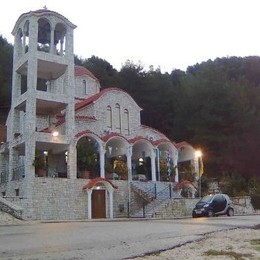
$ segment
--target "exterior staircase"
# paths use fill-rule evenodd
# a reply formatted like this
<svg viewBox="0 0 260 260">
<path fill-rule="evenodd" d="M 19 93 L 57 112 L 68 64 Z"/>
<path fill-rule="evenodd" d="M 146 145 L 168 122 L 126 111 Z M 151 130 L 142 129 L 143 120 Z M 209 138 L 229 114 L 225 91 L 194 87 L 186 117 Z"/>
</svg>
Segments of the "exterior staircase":
<svg viewBox="0 0 260 260">
<path fill-rule="evenodd" d="M 1 211 L 5 212 L 18 219 L 22 219 L 22 208 L 9 201 L 4 198 L 0 197 L 0 211 Z"/>
<path fill-rule="evenodd" d="M 130 203 L 130 217 L 141 218 L 141 217 L 145 218 L 149 218 L 167 215 L 165 211 L 169 203 L 172 203 L 176 198 L 181 198 L 178 193 L 174 192 L 174 188 L 175 184 L 174 183 L 152 182 L 131 182 L 131 191 L 136 194 L 139 198 L 140 204 L 139 202 L 139 207 L 136 207 L 134 200 Z"/>
</svg>

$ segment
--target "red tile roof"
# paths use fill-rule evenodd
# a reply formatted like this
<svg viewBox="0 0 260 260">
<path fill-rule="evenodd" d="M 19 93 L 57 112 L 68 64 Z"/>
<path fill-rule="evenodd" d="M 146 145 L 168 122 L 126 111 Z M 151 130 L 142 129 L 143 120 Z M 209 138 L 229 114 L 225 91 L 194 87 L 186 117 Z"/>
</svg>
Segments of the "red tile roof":
<svg viewBox="0 0 260 260">
<path fill-rule="evenodd" d="M 90 71 L 84 67 L 83 66 L 75 65 L 75 76 L 78 77 L 76 76 L 81 76 L 86 75 L 94 79 L 94 80 L 98 81 L 98 80 L 91 71 Z"/>
<path fill-rule="evenodd" d="M 78 138 L 84 135 L 85 134 L 93 134 L 97 136 L 98 135 L 93 132 L 94 131 L 87 130 L 83 130 L 85 131 L 82 131 L 76 134 L 75 137 Z"/>
<path fill-rule="evenodd" d="M 112 137 L 120 137 L 126 140 L 127 142 L 127 139 L 123 136 L 121 134 L 114 132 L 112 132 L 102 137 L 102 139 L 105 143 L 106 142 Z"/>
<path fill-rule="evenodd" d="M 157 146 L 162 143 L 168 142 L 169 144 L 169 142 L 175 146 L 175 143 L 174 143 L 167 139 L 162 139 L 164 138 L 157 140 L 152 143 Z"/>
<path fill-rule="evenodd" d="M 114 90 L 122 92 L 126 92 L 121 89 L 117 88 L 108 88 L 104 89 L 98 93 L 80 102 L 76 103 L 75 108 L 75 110 L 78 110 L 85 107 L 86 106 L 92 103 L 97 100 L 106 93 Z"/>
<path fill-rule="evenodd" d="M 78 120 L 84 120 L 82 121 L 87 120 L 91 120 L 96 121 L 97 120 L 95 116 L 87 116 L 81 115 L 77 115 L 74 117 Z"/>
<path fill-rule="evenodd" d="M 48 133 L 52 133 L 51 129 L 47 128 L 44 128 L 44 129 L 39 130 L 39 132 Z"/>
<path fill-rule="evenodd" d="M 133 143 L 132 144 L 136 142 L 142 140 L 149 141 L 151 141 L 146 138 L 142 136 L 137 136 L 133 138 L 129 140 L 128 139 L 129 143 Z"/>
<path fill-rule="evenodd" d="M 187 180 L 181 180 L 181 182 L 177 184 L 174 188 L 174 190 L 178 190 L 181 189 L 186 186 L 192 186 L 196 189 L 197 189 L 191 181 Z"/>
<path fill-rule="evenodd" d="M 185 141 L 181 141 L 183 142 L 175 143 L 175 146 L 179 149 L 183 147 L 184 146 L 192 146 L 190 144 Z"/>
<path fill-rule="evenodd" d="M 115 185 L 109 180 L 104 178 L 98 177 L 94 179 L 91 179 L 88 183 L 83 186 L 83 190 L 88 189 L 90 189 L 94 187 L 97 183 L 102 182 L 107 182 L 115 189 L 116 189 L 119 187 Z"/>
</svg>

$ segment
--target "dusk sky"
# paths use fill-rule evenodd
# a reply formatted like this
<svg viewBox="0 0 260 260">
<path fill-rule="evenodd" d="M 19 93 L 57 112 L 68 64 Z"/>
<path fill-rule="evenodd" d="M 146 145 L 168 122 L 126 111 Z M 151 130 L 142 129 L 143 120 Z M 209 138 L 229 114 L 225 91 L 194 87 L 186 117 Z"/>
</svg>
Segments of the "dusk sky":
<svg viewBox="0 0 260 260">
<path fill-rule="evenodd" d="M 66 17 L 78 27 L 74 31 L 74 53 L 82 58 L 89 58 L 94 55 L 105 60 L 118 70 L 128 60 L 138 64 L 139 60 L 147 70 L 151 64 L 156 68 L 160 67 L 162 72 L 170 72 L 174 69 L 180 69 L 185 71 L 188 66 L 219 57 L 260 55 L 260 0 L 254 0 L 130 0 L 76 0 L 72 1 L 56 0 L 8 0 L 2 6 L 0 20 L 0 34 L 13 44 L 13 38 L 11 32 L 19 16 L 23 13 L 40 9 L 45 6 L 50 10 L 55 11 Z"/>
</svg>

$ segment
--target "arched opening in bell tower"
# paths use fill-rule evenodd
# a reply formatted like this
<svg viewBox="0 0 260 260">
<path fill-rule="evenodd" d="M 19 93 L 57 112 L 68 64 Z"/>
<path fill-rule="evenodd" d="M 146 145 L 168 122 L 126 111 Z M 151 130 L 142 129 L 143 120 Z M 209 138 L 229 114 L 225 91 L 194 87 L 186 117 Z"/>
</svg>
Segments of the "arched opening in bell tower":
<svg viewBox="0 0 260 260">
<path fill-rule="evenodd" d="M 50 24 L 48 20 L 44 18 L 40 18 L 38 22 L 38 50 L 41 51 L 46 52 L 50 52 L 51 36 L 51 28 Z"/>
<path fill-rule="evenodd" d="M 56 47 L 56 54 L 61 56 L 65 55 L 66 45 L 66 29 L 64 25 L 60 23 L 58 23 L 55 28 L 54 35 L 54 43 Z"/>
</svg>

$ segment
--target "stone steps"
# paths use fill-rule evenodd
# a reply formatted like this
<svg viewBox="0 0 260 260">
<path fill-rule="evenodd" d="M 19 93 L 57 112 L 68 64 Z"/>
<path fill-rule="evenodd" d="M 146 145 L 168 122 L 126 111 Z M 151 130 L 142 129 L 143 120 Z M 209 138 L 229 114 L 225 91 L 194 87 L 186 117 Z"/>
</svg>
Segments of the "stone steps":
<svg viewBox="0 0 260 260">
<path fill-rule="evenodd" d="M 24 221 L 21 220 L 16 218 L 9 214 L 5 212 L 1 211 L 0 212 L 0 225 L 5 225 L 16 224 L 20 224 L 24 222 Z"/>
<path fill-rule="evenodd" d="M 157 182 L 156 184 L 154 183 L 148 183 L 136 182 L 131 184 L 134 188 L 133 191 L 138 194 L 147 194 L 147 197 L 153 197 L 155 198 L 151 201 L 146 200 L 147 203 L 144 207 L 140 208 L 134 212 L 132 212 L 131 217 L 135 217 L 137 218 L 144 217 L 148 218 L 160 216 L 165 216 L 169 214 L 165 211 L 165 210 L 172 199 L 177 198 L 179 198 L 179 194 L 174 192 L 173 190 L 173 186 L 172 184 Z M 180 214 L 177 210 L 175 214 L 179 215 Z M 139 190 L 143 192 L 135 192 Z M 132 210 L 134 211 L 133 207 Z M 139 196 L 142 197 L 144 196 Z"/>
</svg>

